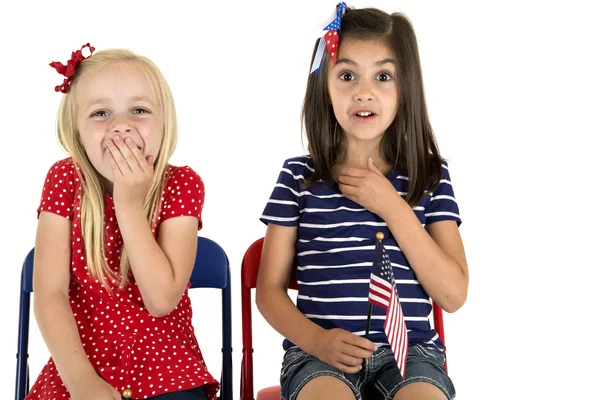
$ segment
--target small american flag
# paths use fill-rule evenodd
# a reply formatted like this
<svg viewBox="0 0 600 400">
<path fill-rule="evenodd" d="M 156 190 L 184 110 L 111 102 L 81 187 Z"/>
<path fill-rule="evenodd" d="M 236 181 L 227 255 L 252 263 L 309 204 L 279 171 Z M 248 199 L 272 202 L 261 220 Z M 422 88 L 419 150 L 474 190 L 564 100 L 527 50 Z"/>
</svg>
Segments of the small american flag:
<svg viewBox="0 0 600 400">
<path fill-rule="evenodd" d="M 398 365 L 401 374 L 404 378 L 408 345 L 407 329 L 405 323 L 402 309 L 397 294 L 395 281 L 390 260 L 388 255 L 381 240 L 377 240 L 372 270 L 370 278 L 368 302 L 386 310 L 386 315 L 384 325 L 384 330 Z"/>
</svg>

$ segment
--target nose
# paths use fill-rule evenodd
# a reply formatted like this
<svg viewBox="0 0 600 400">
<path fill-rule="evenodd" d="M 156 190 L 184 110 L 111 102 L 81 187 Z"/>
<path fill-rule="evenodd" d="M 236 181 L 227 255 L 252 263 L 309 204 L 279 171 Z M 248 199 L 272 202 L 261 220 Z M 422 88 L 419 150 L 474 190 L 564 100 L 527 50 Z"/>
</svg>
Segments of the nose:
<svg viewBox="0 0 600 400">
<path fill-rule="evenodd" d="M 356 101 L 365 102 L 372 100 L 373 98 L 372 86 L 370 82 L 364 81 L 359 83 L 357 87 L 357 91 L 355 94 L 354 98 Z"/>
<path fill-rule="evenodd" d="M 126 125 L 115 125 L 111 130 L 113 133 L 118 134 L 130 133 L 132 130 L 130 126 Z"/>
<path fill-rule="evenodd" d="M 132 132 L 132 127 L 130 123 L 125 119 L 117 119 L 111 129 L 110 129 L 112 133 L 117 134 L 121 134 L 128 133 Z"/>
</svg>

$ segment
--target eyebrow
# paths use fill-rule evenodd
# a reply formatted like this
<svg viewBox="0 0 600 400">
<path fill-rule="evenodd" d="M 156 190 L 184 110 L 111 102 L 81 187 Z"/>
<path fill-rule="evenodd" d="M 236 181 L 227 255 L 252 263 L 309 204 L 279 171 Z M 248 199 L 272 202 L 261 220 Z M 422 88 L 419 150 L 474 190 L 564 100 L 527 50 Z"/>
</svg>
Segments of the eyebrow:
<svg viewBox="0 0 600 400">
<path fill-rule="evenodd" d="M 134 102 L 138 101 L 142 101 L 146 102 L 150 104 L 153 104 L 150 98 L 149 98 L 145 96 L 134 96 L 129 99 L 130 101 L 134 101 Z M 110 101 L 109 99 L 105 98 L 98 98 L 88 103 L 87 108 L 99 103 L 109 103 Z"/>
<path fill-rule="evenodd" d="M 390 58 L 386 58 L 375 62 L 374 64 L 378 66 L 382 66 L 383 65 L 389 63 L 396 65 L 396 61 L 395 60 Z M 353 66 L 358 66 L 358 63 L 348 58 L 339 58 L 338 60 L 337 58 L 337 63 L 342 63 L 349 64 Z"/>
</svg>

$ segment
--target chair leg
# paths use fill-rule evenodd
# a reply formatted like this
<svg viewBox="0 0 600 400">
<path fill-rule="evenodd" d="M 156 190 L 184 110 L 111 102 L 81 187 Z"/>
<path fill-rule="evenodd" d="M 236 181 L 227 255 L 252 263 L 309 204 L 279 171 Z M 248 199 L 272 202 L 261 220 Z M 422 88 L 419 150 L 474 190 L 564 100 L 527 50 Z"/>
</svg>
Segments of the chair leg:
<svg viewBox="0 0 600 400">
<path fill-rule="evenodd" d="M 29 391 L 29 382 L 28 347 L 28 341 L 30 310 L 30 293 L 22 291 L 20 301 L 18 340 L 17 362 L 16 373 L 15 396 L 16 400 L 22 400 Z M 22 273 L 21 288 L 23 288 L 24 270 Z"/>
<path fill-rule="evenodd" d="M 30 385 L 30 378 L 29 367 L 29 363 L 27 363 L 26 380 L 26 384 L 25 389 L 26 393 L 29 393 Z M 28 355 L 27 356 L 28 358 Z"/>
</svg>

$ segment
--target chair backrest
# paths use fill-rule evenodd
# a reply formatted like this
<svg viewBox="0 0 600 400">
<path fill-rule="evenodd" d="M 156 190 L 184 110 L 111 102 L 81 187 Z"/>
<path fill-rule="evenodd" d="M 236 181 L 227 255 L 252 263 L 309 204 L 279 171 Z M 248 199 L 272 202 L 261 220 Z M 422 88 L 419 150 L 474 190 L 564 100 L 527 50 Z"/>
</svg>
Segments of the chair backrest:
<svg viewBox="0 0 600 400">
<path fill-rule="evenodd" d="M 198 237 L 197 255 L 195 261 L 194 267 L 190 279 L 191 288 L 213 288 L 222 289 L 222 369 L 220 398 L 223 400 L 233 400 L 232 373 L 232 348 L 231 305 L 231 281 L 230 264 L 226 254 L 219 244 L 212 240 L 204 237 Z"/>
<path fill-rule="evenodd" d="M 232 350 L 231 327 L 231 281 L 229 260 L 224 250 L 213 240 L 203 237 L 198 237 L 197 255 L 195 261 L 194 268 L 190 280 L 191 288 L 213 288 L 222 289 L 222 362 L 221 393 L 220 398 L 224 400 L 233 400 L 232 375 Z M 18 342 L 15 399 L 21 400 L 25 397 L 29 390 L 28 353 L 28 341 L 30 310 L 30 296 L 33 290 L 32 284 L 33 272 L 34 248 L 28 254 L 23 264 L 21 279 L 20 302 Z"/>
<path fill-rule="evenodd" d="M 242 366 L 240 386 L 241 400 L 254 400 L 253 375 L 253 356 L 252 333 L 251 290 L 256 288 L 257 277 L 260 263 L 264 238 L 260 238 L 250 245 L 243 258 L 241 271 L 242 333 L 243 346 L 242 353 Z M 445 339 L 443 321 L 443 310 L 433 301 L 433 312 L 434 326 L 442 341 L 445 343 Z M 294 269 L 290 277 L 288 288 L 297 290 L 298 286 Z"/>
<path fill-rule="evenodd" d="M 22 268 L 20 288 L 19 314 L 18 337 L 17 365 L 16 368 L 16 377 L 15 400 L 23 400 L 29 390 L 28 346 L 30 313 L 30 300 L 33 289 L 32 285 L 33 273 L 33 268 L 34 250 L 32 249 L 27 255 L 23 264 Z"/>
</svg>

